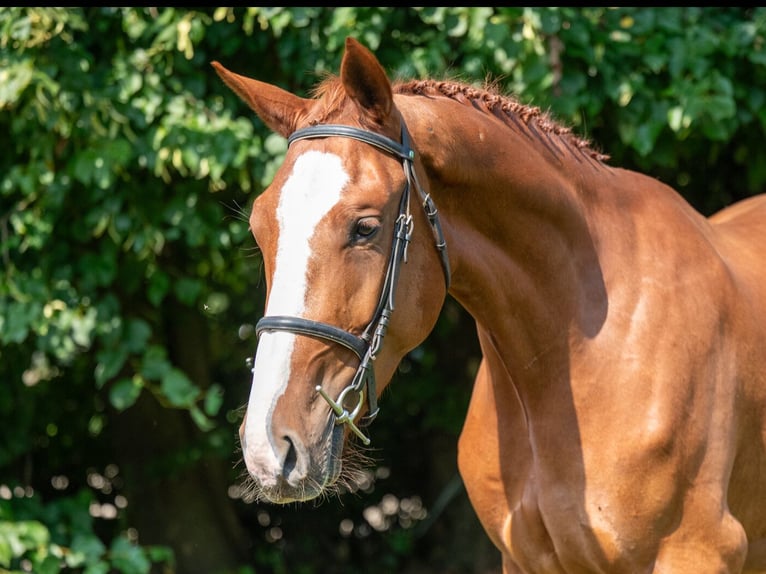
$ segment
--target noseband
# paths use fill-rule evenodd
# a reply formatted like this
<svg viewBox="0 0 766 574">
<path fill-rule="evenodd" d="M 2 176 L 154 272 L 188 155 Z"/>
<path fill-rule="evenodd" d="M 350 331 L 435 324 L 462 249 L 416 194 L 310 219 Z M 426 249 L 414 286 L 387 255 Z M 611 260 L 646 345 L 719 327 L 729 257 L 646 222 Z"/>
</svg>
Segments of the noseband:
<svg viewBox="0 0 766 574">
<path fill-rule="evenodd" d="M 436 208 L 429 194 L 424 192 L 416 177 L 413 164 L 415 156 L 406 127 L 402 120 L 401 144 L 377 133 L 349 126 L 330 124 L 312 126 L 295 131 L 288 139 L 288 146 L 297 140 L 331 137 L 345 137 L 364 142 L 394 156 L 402 162 L 406 180 L 400 201 L 399 212 L 395 225 L 393 244 L 378 304 L 371 320 L 361 337 L 329 324 L 295 316 L 264 316 L 256 324 L 256 332 L 259 337 L 262 332 L 285 331 L 326 340 L 343 346 L 354 352 L 361 361 L 350 384 L 342 390 L 337 399 L 333 400 L 319 384 L 315 390 L 327 401 L 335 415 L 335 424 L 345 424 L 368 446 L 371 441 L 358 427 L 370 425 L 379 412 L 373 363 L 381 347 L 394 307 L 394 297 L 401 264 L 407 261 L 407 248 L 412 236 L 413 222 L 410 210 L 410 188 L 414 185 L 422 201 L 422 205 L 433 232 L 437 249 L 441 259 L 447 290 L 450 282 L 450 269 L 446 249 L 446 244 Z M 366 400 L 369 412 L 357 425 L 356 421 Z"/>
</svg>

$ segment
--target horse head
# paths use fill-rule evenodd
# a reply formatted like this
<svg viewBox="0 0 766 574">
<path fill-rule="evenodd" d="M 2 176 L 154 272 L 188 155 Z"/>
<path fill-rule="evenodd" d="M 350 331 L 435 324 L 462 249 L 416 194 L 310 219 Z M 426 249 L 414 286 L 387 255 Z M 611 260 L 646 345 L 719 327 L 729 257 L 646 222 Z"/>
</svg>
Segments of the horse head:
<svg viewBox="0 0 766 574">
<path fill-rule="evenodd" d="M 325 80 L 311 99 L 303 98 L 272 85 L 236 74 L 213 62 L 215 69 L 226 84 L 249 105 L 271 130 L 289 139 L 289 151 L 269 187 L 254 202 L 249 224 L 263 257 L 267 290 L 266 312 L 257 327 L 259 339 L 253 370 L 252 388 L 240 434 L 244 460 L 259 497 L 277 503 L 312 499 L 353 477 L 342 463 L 350 432 L 365 444 L 369 441 L 361 426 L 377 414 L 377 400 L 405 354 L 423 341 L 436 323 L 446 292 L 443 275 L 449 280 L 449 268 L 439 221 L 426 187 L 427 183 L 394 98 L 389 78 L 373 54 L 353 39 L 347 40 L 339 77 Z M 420 198 L 425 209 L 416 208 Z"/>
</svg>

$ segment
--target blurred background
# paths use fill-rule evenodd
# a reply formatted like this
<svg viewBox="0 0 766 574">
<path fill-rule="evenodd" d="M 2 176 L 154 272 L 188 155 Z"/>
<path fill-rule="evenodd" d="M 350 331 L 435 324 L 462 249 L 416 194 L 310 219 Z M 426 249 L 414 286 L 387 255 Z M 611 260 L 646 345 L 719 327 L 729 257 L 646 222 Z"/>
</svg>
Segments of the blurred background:
<svg viewBox="0 0 766 574">
<path fill-rule="evenodd" d="M 257 347 L 253 328 L 264 306 L 264 282 L 259 255 L 246 223 L 250 204 L 272 177 L 286 149 L 286 140 L 274 135 L 218 80 L 210 61 L 305 96 L 325 72 L 337 72 L 346 36 L 354 36 L 374 51 L 392 78 L 454 77 L 481 85 L 488 79 L 524 102 L 543 107 L 612 157 L 611 164 L 639 170 L 667 182 L 704 214 L 763 190 L 766 177 L 766 8 L 203 8 L 6 8 L 0 8 L 0 529 L 0 572 L 127 574 L 498 573 L 499 560 L 470 507 L 456 469 L 456 445 L 479 357 L 472 319 L 449 298 L 432 336 L 405 359 L 381 402 L 381 413 L 372 428 L 371 468 L 360 490 L 316 503 L 278 507 L 245 500 L 236 434 L 251 383 L 246 362 Z"/>
</svg>

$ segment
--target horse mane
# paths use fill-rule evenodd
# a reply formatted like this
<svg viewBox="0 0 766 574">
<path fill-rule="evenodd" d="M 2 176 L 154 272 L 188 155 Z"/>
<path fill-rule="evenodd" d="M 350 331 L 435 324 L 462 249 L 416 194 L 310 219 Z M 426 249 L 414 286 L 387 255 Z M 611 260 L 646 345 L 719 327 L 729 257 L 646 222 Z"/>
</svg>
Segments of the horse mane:
<svg viewBox="0 0 766 574">
<path fill-rule="evenodd" d="M 398 82 L 393 85 L 394 94 L 422 96 L 441 96 L 494 116 L 510 127 L 520 129 L 524 128 L 547 147 L 561 149 L 555 142 L 561 143 L 566 148 L 575 150 L 598 162 L 608 161 L 609 156 L 593 148 L 591 141 L 573 134 L 572 129 L 554 120 L 550 114 L 535 106 L 524 104 L 510 96 L 500 94 L 496 86 L 488 83 L 481 89 L 467 83 L 451 80 L 424 79 Z M 313 90 L 314 97 L 321 98 L 325 103 L 321 118 L 313 118 L 312 124 L 327 121 L 327 116 L 340 107 L 346 95 L 337 76 L 328 75 Z"/>
</svg>

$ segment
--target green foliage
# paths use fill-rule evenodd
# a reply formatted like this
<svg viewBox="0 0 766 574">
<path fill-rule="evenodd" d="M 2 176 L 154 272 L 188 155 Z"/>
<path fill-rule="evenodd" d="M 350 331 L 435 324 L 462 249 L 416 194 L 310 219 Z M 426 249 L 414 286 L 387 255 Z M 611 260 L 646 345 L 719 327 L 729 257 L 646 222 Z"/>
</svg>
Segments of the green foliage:
<svg viewBox="0 0 766 574">
<path fill-rule="evenodd" d="M 0 499 L 0 573 L 15 574 L 30 572 L 37 574 L 57 574 L 61 572 L 88 574 L 148 574 L 153 564 L 164 564 L 172 568 L 175 559 L 171 549 L 160 547 L 140 547 L 123 535 L 114 538 L 107 547 L 96 532 L 89 509 L 94 502 L 91 492 L 81 491 L 75 495 L 44 504 L 37 496 L 7 497 Z"/>
<path fill-rule="evenodd" d="M 87 514 L 88 496 L 50 488 L 51 476 L 83 476 L 87 468 L 114 462 L 109 440 L 120 418 L 150 397 L 164 410 L 184 413 L 205 439 L 188 448 L 197 460 L 212 453 L 228 471 L 245 378 L 244 358 L 253 352 L 252 325 L 264 306 L 260 262 L 249 235 L 246 206 L 269 183 L 286 150 L 285 139 L 271 134 L 219 80 L 208 64 L 215 59 L 232 69 L 306 96 L 324 71 L 337 72 L 346 36 L 353 35 L 373 49 L 393 77 L 454 76 L 481 83 L 488 79 L 504 91 L 546 109 L 600 145 L 618 165 L 639 169 L 671 183 L 706 213 L 763 189 L 766 178 L 766 148 L 760 144 L 766 121 L 765 8 L 390 7 L 102 8 L 0 8 L 0 127 L 7 151 L 0 157 L 0 418 L 0 487 L 19 482 L 51 494 L 0 500 L 0 570 L 146 573 L 153 562 L 174 569 L 169 549 L 139 546 L 125 537 L 123 519 L 105 526 Z M 404 362 L 401 376 L 417 380 L 386 396 L 376 436 L 394 452 L 403 432 L 413 432 L 412 441 L 459 432 L 477 356 L 470 320 L 449 305 L 431 339 Z M 253 565 L 275 571 L 310 571 L 310 539 L 290 545 L 276 538 L 254 550 Z M 409 527 L 392 525 L 387 538 L 359 534 L 367 558 L 385 556 L 394 569 L 417 551 Z M 418 474 L 415 484 L 428 482 L 421 452 L 399 454 L 390 466 Z M 179 473 L 190 456 L 183 450 L 164 454 L 166 465 Z M 337 517 L 316 514 L 315 530 L 337 532 Z M 306 520 L 284 518 L 285 539 L 307 525 Z M 335 543 L 339 562 L 353 570 L 344 539 Z M 204 338 L 191 339 L 193 324 L 204 325 Z M 364 501 L 348 504 L 359 522 Z"/>
</svg>

